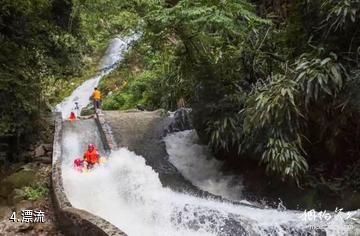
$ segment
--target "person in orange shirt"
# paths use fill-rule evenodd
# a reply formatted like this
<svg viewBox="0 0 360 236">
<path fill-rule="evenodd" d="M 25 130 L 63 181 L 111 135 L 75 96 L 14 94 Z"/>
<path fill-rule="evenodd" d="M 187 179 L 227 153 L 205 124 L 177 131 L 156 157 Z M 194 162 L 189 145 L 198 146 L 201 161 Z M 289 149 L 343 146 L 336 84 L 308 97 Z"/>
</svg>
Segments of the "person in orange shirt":
<svg viewBox="0 0 360 236">
<path fill-rule="evenodd" d="M 95 111 L 98 109 L 100 109 L 101 94 L 97 87 L 95 87 L 93 92 L 92 94 L 92 98 L 94 103 L 94 107 Z"/>
<path fill-rule="evenodd" d="M 84 164 L 86 164 L 86 167 L 89 169 L 93 168 L 96 163 L 99 163 L 99 154 L 94 145 L 95 144 L 89 144 L 88 147 L 87 151 L 85 152 L 83 157 L 84 159 Z"/>
</svg>

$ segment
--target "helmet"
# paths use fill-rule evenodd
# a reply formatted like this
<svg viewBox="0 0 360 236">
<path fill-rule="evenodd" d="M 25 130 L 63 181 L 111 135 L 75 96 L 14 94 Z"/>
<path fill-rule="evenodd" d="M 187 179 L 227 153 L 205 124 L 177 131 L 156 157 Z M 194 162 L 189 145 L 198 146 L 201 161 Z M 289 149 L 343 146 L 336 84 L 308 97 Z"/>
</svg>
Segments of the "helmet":
<svg viewBox="0 0 360 236">
<path fill-rule="evenodd" d="M 79 159 L 75 159 L 74 162 L 74 163 L 76 166 L 80 166 L 82 163 L 81 159 L 77 158 Z"/>
<path fill-rule="evenodd" d="M 88 149 L 94 149 L 95 148 L 94 144 L 89 144 L 88 147 Z"/>
</svg>

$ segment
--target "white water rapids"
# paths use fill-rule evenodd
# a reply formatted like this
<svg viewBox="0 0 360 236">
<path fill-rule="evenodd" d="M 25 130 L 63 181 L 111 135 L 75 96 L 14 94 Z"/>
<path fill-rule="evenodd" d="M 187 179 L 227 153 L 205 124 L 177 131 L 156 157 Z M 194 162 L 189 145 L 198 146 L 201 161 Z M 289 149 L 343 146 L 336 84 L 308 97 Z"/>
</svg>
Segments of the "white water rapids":
<svg viewBox="0 0 360 236">
<path fill-rule="evenodd" d="M 198 138 L 195 131 L 191 130 L 179 132 L 166 136 L 164 140 L 166 144 L 167 151 L 169 155 L 170 162 L 182 173 L 184 177 L 191 181 L 194 185 L 203 190 L 216 195 L 222 196 L 230 200 L 240 201 L 244 200 L 242 196 L 242 191 L 243 187 L 241 177 L 230 175 L 224 175 L 221 170 L 221 162 L 212 157 L 211 153 L 206 146 L 197 144 Z M 201 167 L 201 171 L 199 171 L 199 167 Z"/>
<path fill-rule="evenodd" d="M 299 229 L 307 229 L 303 235 L 317 235 L 317 231 L 308 228 L 312 226 L 320 228 L 330 235 L 348 235 L 348 227 L 345 213 L 337 214 L 325 223 L 319 220 L 309 221 L 302 219 L 302 213 L 294 211 L 280 211 L 273 209 L 261 209 L 203 198 L 176 192 L 162 186 L 158 175 L 150 166 L 146 165 L 144 158 L 124 148 L 112 152 L 106 165 L 97 168 L 87 174 L 81 174 L 74 170 L 72 164 L 73 160 L 79 156 L 86 147 L 87 142 L 94 142 L 99 148 L 101 145 L 95 123 L 91 120 L 70 123 L 66 122 L 63 134 L 63 160 L 62 171 L 65 193 L 74 207 L 93 213 L 107 220 L 131 236 L 145 235 L 149 236 L 206 235 L 279 235 L 301 235 L 298 230 L 291 231 L 292 227 Z M 196 175 L 191 168 L 198 156 L 204 155 L 203 150 L 195 145 L 191 145 L 187 136 L 180 133 L 166 140 L 170 158 L 184 158 L 178 161 L 182 174 L 200 188 L 207 186 L 207 191 L 214 191 L 221 196 L 223 192 L 234 198 L 228 188 L 215 188 L 227 181 L 226 177 L 216 173 L 216 163 L 209 163 L 204 171 L 205 175 Z M 102 76 L 92 78 L 75 90 L 71 96 L 58 106 L 58 110 L 62 111 L 65 118 L 71 110 L 73 102 L 77 99 L 83 107 L 87 105 L 89 96 L 93 88 L 100 80 Z M 110 55 L 118 54 L 116 58 L 120 60 L 129 41 L 125 40 L 115 41 L 123 45 L 119 47 L 110 47 Z M 206 185 L 205 178 L 210 178 L 210 174 L 216 176 L 216 180 Z M 117 63 L 113 60 L 111 64 Z M 190 170 L 186 170 L 189 165 Z"/>
</svg>

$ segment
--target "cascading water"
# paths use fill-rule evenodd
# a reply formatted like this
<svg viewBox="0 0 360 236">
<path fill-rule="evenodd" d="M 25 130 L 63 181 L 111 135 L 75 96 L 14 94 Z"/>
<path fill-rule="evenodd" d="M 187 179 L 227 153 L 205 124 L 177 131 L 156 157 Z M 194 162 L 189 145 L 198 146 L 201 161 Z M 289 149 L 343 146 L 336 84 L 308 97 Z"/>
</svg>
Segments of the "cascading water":
<svg viewBox="0 0 360 236">
<path fill-rule="evenodd" d="M 227 203 L 174 192 L 167 188 L 162 187 L 158 174 L 145 164 L 145 159 L 124 148 L 112 153 L 107 164 L 96 169 L 90 174 L 82 174 L 77 172 L 72 168 L 71 161 L 64 161 L 63 170 L 63 178 L 65 191 L 71 203 L 77 208 L 86 210 L 94 214 L 98 215 L 112 223 L 130 235 L 239 235 L 289 235 L 291 231 L 296 235 L 322 235 L 310 227 L 319 227 L 328 233 L 327 235 L 347 235 L 348 227 L 345 221 L 345 213 L 337 215 L 325 225 L 321 225 L 322 221 L 306 221 L 302 219 L 302 213 L 293 211 L 280 211 L 273 209 L 261 209 Z M 72 137 L 72 134 L 65 134 L 65 138 Z M 67 150 L 66 143 L 63 149 Z M 83 146 L 80 142 L 78 146 Z"/>
<path fill-rule="evenodd" d="M 234 200 L 239 201 L 243 200 L 242 193 L 243 186 L 241 177 L 222 174 L 220 169 L 221 167 L 221 162 L 214 159 L 206 146 L 197 144 L 198 138 L 195 131 L 187 130 L 188 131 L 176 132 L 165 137 L 166 148 L 169 155 L 170 162 L 182 173 L 184 177 L 191 181 L 194 185 L 201 189 L 216 195 L 222 196 L 230 200 Z M 199 171 L 199 167 L 201 167 L 201 171 Z"/>
<path fill-rule="evenodd" d="M 146 165 L 144 158 L 139 156 L 125 148 L 112 152 L 106 165 L 98 167 L 88 174 L 80 174 L 72 168 L 72 161 L 81 154 L 88 142 L 92 142 L 101 148 L 101 141 L 93 119 L 64 123 L 62 148 L 63 152 L 62 171 L 64 187 L 67 196 L 74 207 L 88 211 L 105 219 L 117 226 L 131 236 L 136 235 L 176 236 L 183 235 L 319 235 L 324 231 L 329 235 L 347 235 L 351 225 L 345 220 L 347 216 L 344 212 L 336 215 L 323 225 L 320 220 L 306 221 L 301 218 L 302 213 L 294 211 L 279 211 L 275 209 L 263 209 L 193 196 L 189 194 L 178 193 L 162 186 L 158 175 L 150 166 Z M 73 92 L 74 93 L 57 107 L 66 115 L 76 98 L 83 107 L 88 101 L 89 94 L 94 86 L 101 79 L 96 77 L 86 82 Z M 170 146 L 169 152 L 184 153 L 188 155 L 199 155 L 196 150 L 191 151 L 195 146 L 184 145 L 181 136 L 167 141 Z M 210 163 L 208 170 L 217 165 Z M 209 189 L 214 188 L 211 183 Z M 218 176 L 219 181 L 223 176 Z M 313 229 L 317 227 L 322 230 Z M 123 57 L 119 56 L 118 61 Z M 201 180 L 198 185 L 202 185 Z M 119 52 L 123 50 L 114 50 Z"/>
<path fill-rule="evenodd" d="M 59 104 L 55 107 L 55 111 L 62 112 L 63 119 L 66 119 L 75 106 L 75 102 L 77 102 L 80 110 L 88 105 L 90 101 L 89 99 L 94 89 L 98 84 L 102 77 L 110 73 L 123 58 L 124 53 L 132 42 L 139 38 L 140 34 L 134 34 L 130 37 L 118 38 L 114 38 L 111 42 L 102 60 L 101 64 L 99 68 L 99 73 L 92 78 L 87 80 L 74 90 L 70 96 L 66 98 Z"/>
</svg>

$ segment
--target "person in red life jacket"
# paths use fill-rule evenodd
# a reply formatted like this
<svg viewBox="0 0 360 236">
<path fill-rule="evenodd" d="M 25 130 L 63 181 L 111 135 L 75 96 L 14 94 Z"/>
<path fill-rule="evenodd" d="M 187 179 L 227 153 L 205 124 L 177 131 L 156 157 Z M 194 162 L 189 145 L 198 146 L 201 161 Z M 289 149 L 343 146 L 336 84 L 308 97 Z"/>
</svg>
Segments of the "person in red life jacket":
<svg viewBox="0 0 360 236">
<path fill-rule="evenodd" d="M 83 170 L 83 161 L 79 158 L 77 159 L 75 159 L 74 162 L 74 167 L 77 171 L 82 172 Z"/>
<path fill-rule="evenodd" d="M 69 120 L 72 121 L 76 120 L 76 117 L 74 112 L 71 112 L 70 115 Z"/>
<path fill-rule="evenodd" d="M 89 144 L 88 146 L 88 150 L 85 152 L 83 157 L 86 165 L 88 169 L 94 168 L 92 167 L 97 163 L 99 163 L 99 154 L 94 145 L 93 144 Z"/>
</svg>

